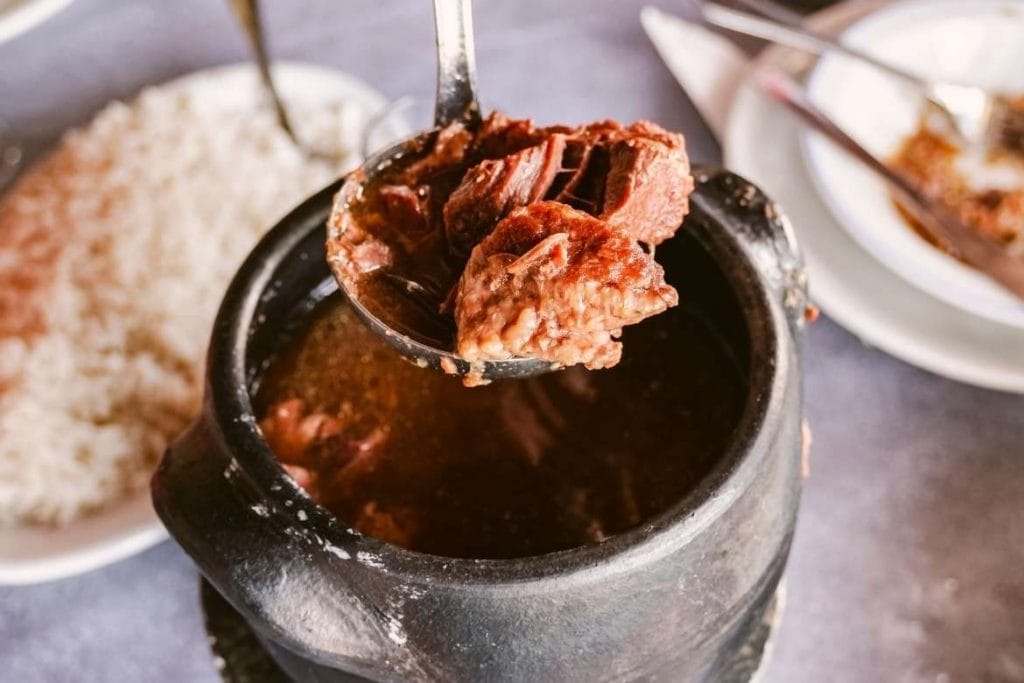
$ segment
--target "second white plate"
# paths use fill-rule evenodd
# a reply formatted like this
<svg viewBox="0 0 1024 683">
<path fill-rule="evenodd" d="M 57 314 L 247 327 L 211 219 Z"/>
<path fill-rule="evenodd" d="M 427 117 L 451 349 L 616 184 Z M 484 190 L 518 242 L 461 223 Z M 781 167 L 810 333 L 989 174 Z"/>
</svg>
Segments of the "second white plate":
<svg viewBox="0 0 1024 683">
<path fill-rule="evenodd" d="M 740 87 L 733 103 L 723 142 L 726 163 L 732 169 L 762 186 L 784 209 L 790 217 L 807 262 L 812 298 L 834 319 L 872 345 L 910 363 L 954 379 L 989 388 L 1024 394 L 1024 331 L 971 314 L 938 299 L 913 286 L 874 259 L 842 227 L 813 189 L 813 181 L 801 155 L 800 138 L 804 128 L 786 111 L 766 98 L 749 82 Z M 858 1 L 843 3 L 813 17 L 812 24 L 826 30 L 846 27 L 878 3 Z M 791 50 L 773 47 L 758 58 L 797 75 L 805 62 Z"/>
<path fill-rule="evenodd" d="M 904 0 L 885 7 L 856 22 L 842 32 L 843 40 L 914 73 L 983 86 L 1006 93 L 1024 93 L 1024 2 L 1009 0 Z M 901 219 L 882 180 L 817 133 L 803 132 L 802 143 L 813 181 L 842 225 L 875 258 L 914 285 L 947 302 L 982 317 L 1024 329 L 1024 303 L 989 278 L 925 242 Z M 808 92 L 817 105 L 864 146 L 882 159 L 894 154 L 903 139 L 916 130 L 922 100 L 911 90 L 880 71 L 835 53 L 821 58 L 808 79 Z"/>
</svg>

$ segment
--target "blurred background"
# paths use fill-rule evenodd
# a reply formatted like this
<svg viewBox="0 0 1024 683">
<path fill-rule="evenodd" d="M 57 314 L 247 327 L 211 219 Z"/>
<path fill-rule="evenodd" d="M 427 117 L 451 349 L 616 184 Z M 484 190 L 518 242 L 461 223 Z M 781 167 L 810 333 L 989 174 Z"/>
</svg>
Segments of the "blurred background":
<svg viewBox="0 0 1024 683">
<path fill-rule="evenodd" d="M 827 314 L 809 329 L 806 341 L 807 416 L 814 432 L 811 469 L 787 576 L 788 600 L 763 681 L 1024 681 L 1024 397 L 955 382 L 909 365 L 866 344 L 829 318 Z M 478 0 L 474 3 L 480 90 L 486 104 L 543 122 L 649 119 L 685 134 L 692 159 L 716 163 L 723 157 L 717 141 L 651 45 L 638 20 L 643 3 L 630 0 Z M 174 543 L 165 542 L 137 556 L 80 576 L 37 586 L 0 588 L 0 681 L 216 681 L 218 676 L 204 635 L 194 566 Z M 215 0 L 78 0 L 36 27 L 0 45 L 0 113 L 31 162 L 65 130 L 84 123 L 110 100 L 129 98 L 143 88 L 208 66 L 249 60 L 250 50 L 226 3 Z M 387 98 L 433 96 L 435 70 L 431 3 L 419 0 L 265 0 L 263 6 L 270 49 L 276 59 L 309 62 L 345 71 L 377 88 Z M 652 3 L 677 16 L 696 19 L 694 7 L 683 1 Z M 789 3 L 804 12 L 819 9 L 828 2 Z M 757 50 L 762 43 L 743 38 L 744 50 Z"/>
</svg>

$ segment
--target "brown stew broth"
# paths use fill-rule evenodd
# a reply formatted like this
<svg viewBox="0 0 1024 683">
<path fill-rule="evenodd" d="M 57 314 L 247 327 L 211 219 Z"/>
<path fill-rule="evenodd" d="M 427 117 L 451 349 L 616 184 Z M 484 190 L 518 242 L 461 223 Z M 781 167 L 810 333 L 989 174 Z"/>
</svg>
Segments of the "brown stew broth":
<svg viewBox="0 0 1024 683">
<path fill-rule="evenodd" d="M 391 328 L 421 342 L 440 348 L 454 349 L 455 325 L 451 314 L 440 312 L 449 293 L 456 285 L 465 265 L 465 257 L 456 257 L 449 251 L 442 227 L 439 223 L 444 202 L 458 184 L 472 162 L 468 161 L 420 178 L 417 184 L 428 194 L 428 221 L 423 229 L 411 230 L 410 226 L 387 218 L 388 210 L 379 190 L 383 186 L 401 183 L 407 167 L 418 160 L 420 155 L 412 154 L 399 160 L 364 188 L 362 199 L 351 207 L 352 213 L 370 234 L 388 245 L 394 258 L 393 264 L 385 270 L 366 274 L 358 282 L 359 298 L 375 315 Z M 385 274 L 393 274 L 425 287 L 429 293 L 411 296 Z"/>
<path fill-rule="evenodd" d="M 745 403 L 746 381 L 717 335 L 684 305 L 624 331 L 629 351 L 616 368 L 594 372 L 577 367 L 527 380 L 506 381 L 468 390 L 455 378 L 409 364 L 364 326 L 338 294 L 316 307 L 307 326 L 287 341 L 262 378 L 254 403 L 261 418 L 283 400 L 302 398 L 309 411 L 349 415 L 345 434 L 356 438 L 383 429 L 370 463 L 355 476 L 343 475 L 328 457 L 320 461 L 316 498 L 343 521 L 358 528 L 368 506 L 398 518 L 410 533 L 403 540 L 387 539 L 417 551 L 450 557 L 503 558 L 529 556 L 593 543 L 636 526 L 663 511 L 694 489 L 724 452 Z"/>
</svg>

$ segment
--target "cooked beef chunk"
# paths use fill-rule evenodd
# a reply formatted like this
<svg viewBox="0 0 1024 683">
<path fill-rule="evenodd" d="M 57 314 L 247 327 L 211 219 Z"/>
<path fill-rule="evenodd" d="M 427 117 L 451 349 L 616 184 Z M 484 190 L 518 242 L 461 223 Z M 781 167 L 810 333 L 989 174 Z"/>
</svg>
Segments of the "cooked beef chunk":
<svg viewBox="0 0 1024 683">
<path fill-rule="evenodd" d="M 378 307 L 391 326 L 426 343 L 452 348 L 471 361 L 529 355 L 565 365 L 581 363 L 593 368 L 614 365 L 621 355 L 620 329 L 675 304 L 677 293 L 665 283 L 661 269 L 639 243 L 656 245 L 671 237 L 683 222 L 693 184 L 682 137 L 645 121 L 626 126 L 610 120 L 577 127 L 536 127 L 530 120 L 514 120 L 494 112 L 472 131 L 456 123 L 439 132 L 429 149 L 414 160 L 397 163 L 361 204 L 332 216 L 333 237 L 327 251 L 336 275 L 353 283 L 373 269 L 388 267 L 384 278 L 366 278 L 359 292 L 366 304 Z M 375 288 L 377 283 L 404 283 L 403 288 Z"/>
<path fill-rule="evenodd" d="M 317 488 L 319 473 L 326 468 L 333 471 L 331 485 L 336 487 L 372 466 L 387 438 L 385 429 L 376 426 L 363 434 L 350 404 L 345 404 L 337 414 L 310 411 L 303 399 L 289 399 L 273 404 L 258 425 L 268 444 L 297 483 L 308 490 Z"/>
<path fill-rule="evenodd" d="M 390 246 L 372 235 L 354 217 L 350 211 L 334 212 L 330 219 L 332 226 L 345 238 L 336 240 L 327 240 L 327 259 L 337 276 L 354 285 L 362 275 L 393 264 L 393 254 Z"/>
<path fill-rule="evenodd" d="M 638 240 L 656 245 L 674 234 L 688 211 L 688 197 L 693 188 L 684 138 L 643 120 L 627 127 L 613 121 L 603 121 L 579 127 L 572 138 L 586 150 L 582 166 L 572 182 L 555 198 L 587 211 L 606 220 L 613 226 L 630 232 Z"/>
<path fill-rule="evenodd" d="M 550 133 L 537 129 L 529 119 L 512 119 L 498 112 L 493 112 L 484 121 L 475 136 L 471 149 L 471 155 L 478 160 L 501 158 L 541 143 Z"/>
<path fill-rule="evenodd" d="M 467 171 L 462 181 L 444 205 L 444 223 L 449 246 L 458 253 L 466 254 L 487 234 L 502 217 L 514 208 L 538 201 L 544 197 L 560 169 L 565 142 L 564 136 L 554 135 L 537 145 L 500 159 L 484 161 Z"/>
<path fill-rule="evenodd" d="M 569 137 L 566 141 L 562 159 L 561 170 L 548 193 L 547 198 L 570 204 L 578 189 L 588 168 L 589 162 L 594 146 L 586 141 L 576 137 Z"/>
<path fill-rule="evenodd" d="M 422 185 L 415 188 L 403 185 L 385 185 L 380 188 L 379 193 L 384 205 L 384 212 L 387 220 L 393 228 L 394 239 L 400 240 L 406 252 L 412 252 L 421 248 L 424 243 L 435 238 L 435 231 L 429 207 L 430 197 L 430 186 Z"/>
<path fill-rule="evenodd" d="M 460 165 L 465 158 L 470 145 L 475 137 L 460 123 L 452 123 L 438 132 L 431 151 L 405 168 L 399 180 L 408 184 L 419 184 L 434 174 L 451 169 Z"/>
<path fill-rule="evenodd" d="M 609 170 L 607 176 L 601 217 L 613 227 L 623 229 L 640 241 L 655 245 L 671 237 L 679 227 L 689 208 L 688 197 L 693 188 L 693 181 L 689 171 L 689 163 L 680 143 L 680 147 L 672 147 L 650 138 L 636 138 L 618 141 L 611 146 Z"/>
<path fill-rule="evenodd" d="M 309 413 L 303 400 L 292 399 L 275 404 L 260 423 L 260 428 L 267 442 L 280 459 L 289 464 L 299 467 L 308 467 L 312 465 L 311 456 L 317 445 L 340 434 L 344 430 L 345 420 L 340 416 L 331 416 L 321 413 Z"/>
<path fill-rule="evenodd" d="M 621 357 L 621 342 L 615 341 L 624 325 L 634 324 L 677 303 L 677 292 L 665 283 L 663 270 L 628 234 L 565 204 L 546 200 L 513 210 L 474 250 L 459 283 L 455 314 L 458 331 L 457 352 L 469 361 L 529 357 L 539 358 L 563 365 L 582 363 L 591 369 L 614 366 Z"/>
<path fill-rule="evenodd" d="M 385 185 L 380 188 L 379 193 L 386 207 L 388 220 L 398 223 L 414 231 L 418 231 L 426 227 L 429 220 L 427 204 L 427 199 L 429 192 L 429 186 L 412 187 L 404 185 Z"/>
<path fill-rule="evenodd" d="M 578 128 L 569 136 L 563 162 L 563 169 L 574 169 L 563 187 L 549 197 L 587 211 L 608 221 L 612 226 L 626 230 L 643 242 L 658 244 L 674 234 L 688 211 L 688 197 L 693 188 L 684 138 L 648 122 L 639 122 L 626 127 L 614 121 L 603 121 Z"/>
</svg>

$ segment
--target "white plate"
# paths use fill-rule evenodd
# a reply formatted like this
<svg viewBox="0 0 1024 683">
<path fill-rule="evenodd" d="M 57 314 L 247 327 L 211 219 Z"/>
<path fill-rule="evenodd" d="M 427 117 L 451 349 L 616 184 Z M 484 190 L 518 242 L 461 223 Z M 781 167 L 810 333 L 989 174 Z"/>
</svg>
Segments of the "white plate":
<svg viewBox="0 0 1024 683">
<path fill-rule="evenodd" d="M 64 527 L 51 529 L 31 526 L 0 528 L 0 584 L 28 584 L 64 577 L 97 568 L 140 552 L 166 538 L 166 532 L 152 508 L 147 489 L 104 511 L 75 521 Z M 343 73 L 315 66 L 285 63 L 276 66 L 275 71 L 285 99 L 303 103 L 327 103 L 345 100 L 371 113 L 384 107 L 385 101 L 381 95 L 364 83 Z M 193 73 L 163 86 L 202 92 L 207 106 L 236 106 L 240 99 L 259 96 L 255 71 L 250 65 L 233 65 Z M 361 141 L 355 140 L 352 144 L 357 151 Z"/>
<path fill-rule="evenodd" d="M 69 4 L 72 0 L 0 0 L 0 44 L 28 30 L 58 12 Z"/>
<path fill-rule="evenodd" d="M 812 297 L 831 317 L 869 343 L 897 357 L 941 375 L 988 388 L 1024 393 L 1024 331 L 979 317 L 937 299 L 910 284 L 879 263 L 843 229 L 813 189 L 812 179 L 802 158 L 799 140 L 803 129 L 790 114 L 766 98 L 748 81 L 742 86 L 735 99 L 723 142 L 726 165 L 762 186 L 780 204 L 791 219 L 807 262 Z M 815 26 L 826 30 L 846 26 L 874 4 L 858 0 L 838 5 L 812 18 Z M 760 59 L 798 75 L 805 63 L 791 50 L 772 47 Z"/>
<path fill-rule="evenodd" d="M 1024 3 L 1017 0 L 907 0 L 890 5 L 859 21 L 843 32 L 843 41 L 918 74 L 983 86 L 1007 93 L 1024 93 Z M 927 243 L 908 227 L 893 205 L 885 185 L 876 176 L 816 132 L 803 133 L 804 152 L 819 191 L 842 224 L 859 243 L 885 265 L 920 288 L 956 306 L 999 322 L 1024 328 L 1024 303 L 987 277 Z M 835 54 L 822 57 L 808 79 L 809 96 L 846 131 L 877 156 L 884 158 L 896 152 L 902 140 L 916 130 L 922 101 L 904 85 L 866 65 Z"/>
</svg>

